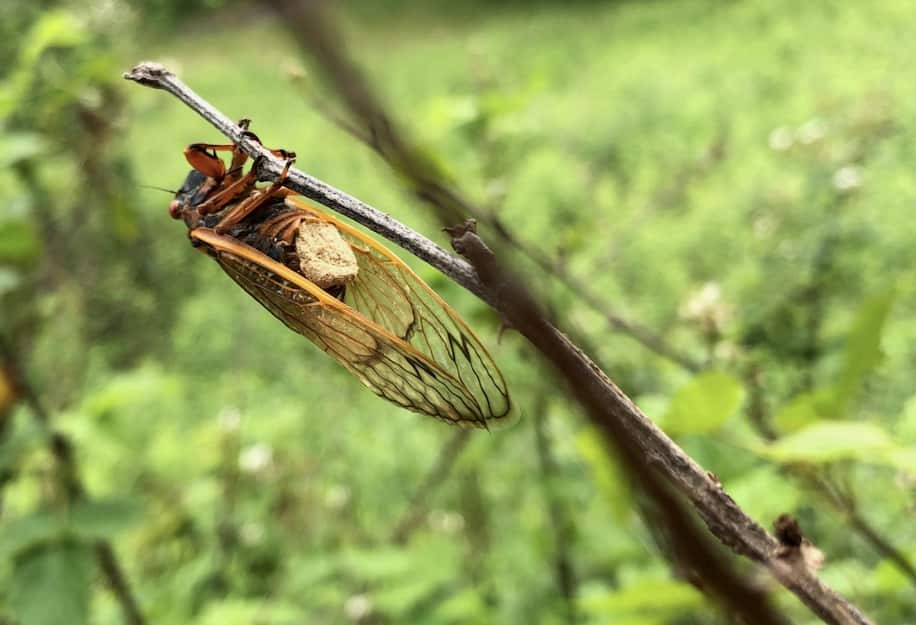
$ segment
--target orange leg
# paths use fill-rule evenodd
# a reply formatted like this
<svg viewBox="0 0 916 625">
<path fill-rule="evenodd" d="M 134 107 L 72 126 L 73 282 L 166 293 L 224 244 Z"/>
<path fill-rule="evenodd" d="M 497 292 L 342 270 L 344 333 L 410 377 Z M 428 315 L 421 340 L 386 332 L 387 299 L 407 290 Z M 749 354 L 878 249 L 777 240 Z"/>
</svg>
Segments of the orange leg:
<svg viewBox="0 0 916 625">
<path fill-rule="evenodd" d="M 280 214 L 263 223 L 258 230 L 263 236 L 290 244 L 294 241 L 296 231 L 297 231 L 301 222 L 306 219 L 306 215 L 298 211 L 290 211 Z"/>
<path fill-rule="evenodd" d="M 197 206 L 197 210 L 200 215 L 205 215 L 219 212 L 223 207 L 237 196 L 246 192 L 255 186 L 256 180 L 256 173 L 253 168 L 244 176 L 228 184 L 224 183 L 221 189 L 204 202 Z"/>
<path fill-rule="evenodd" d="M 223 234 L 269 200 L 283 191 L 283 183 L 294 160 L 288 159 L 279 177 L 271 186 L 264 190 L 255 192 L 238 204 L 215 225 L 214 231 L 219 234 Z M 252 176 L 255 172 L 254 167 L 245 178 Z"/>
</svg>

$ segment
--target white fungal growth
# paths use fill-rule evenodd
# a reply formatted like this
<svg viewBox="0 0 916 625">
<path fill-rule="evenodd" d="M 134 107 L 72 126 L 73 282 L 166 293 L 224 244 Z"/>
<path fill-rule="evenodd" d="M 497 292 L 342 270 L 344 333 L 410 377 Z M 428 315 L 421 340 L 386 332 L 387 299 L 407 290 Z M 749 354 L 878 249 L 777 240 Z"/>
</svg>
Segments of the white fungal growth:
<svg viewBox="0 0 916 625">
<path fill-rule="evenodd" d="M 332 223 L 315 220 L 303 220 L 300 225 L 295 247 L 300 261 L 300 270 L 305 277 L 318 286 L 325 289 L 336 286 L 342 286 L 354 280 L 358 272 L 358 264 L 350 245 Z"/>
</svg>

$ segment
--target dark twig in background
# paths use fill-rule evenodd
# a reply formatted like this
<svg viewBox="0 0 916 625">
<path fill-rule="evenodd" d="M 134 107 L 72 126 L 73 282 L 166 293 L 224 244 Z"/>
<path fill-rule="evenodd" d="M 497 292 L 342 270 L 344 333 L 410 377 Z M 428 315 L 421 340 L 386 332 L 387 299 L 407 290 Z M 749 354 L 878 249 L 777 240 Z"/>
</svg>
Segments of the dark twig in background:
<svg viewBox="0 0 916 625">
<path fill-rule="evenodd" d="M 51 417 L 35 390 L 28 381 L 12 348 L 3 337 L 0 337 L 0 361 L 10 377 L 19 398 L 29 406 L 32 416 L 48 437 L 49 447 L 56 463 L 64 491 L 71 502 L 86 499 L 86 491 L 80 479 L 71 441 L 63 434 L 53 430 Z M 93 546 L 100 568 L 121 609 L 125 621 L 130 625 L 145 625 L 146 621 L 141 611 L 135 595 L 110 543 L 105 540 L 96 540 Z"/>
<path fill-rule="evenodd" d="M 828 623 L 870 623 L 857 608 L 820 582 L 810 571 L 790 566 L 778 558 L 779 543 L 744 513 L 722 490 L 721 486 L 656 427 L 580 350 L 542 318 L 537 308 L 489 255 L 472 232 L 460 238 L 465 250 L 488 275 L 483 283 L 472 265 L 448 254 L 445 250 L 378 211 L 324 183 L 293 169 L 283 184 L 363 224 L 436 267 L 501 311 L 560 371 L 627 464 L 633 477 L 656 499 L 669 522 L 677 557 L 699 572 L 709 593 L 748 623 L 784 623 L 755 588 L 750 586 L 730 568 L 724 569 L 675 497 L 660 478 L 689 500 L 714 534 L 731 549 L 767 566 L 778 580 Z M 143 63 L 125 76 L 132 80 L 169 91 L 199 113 L 251 156 L 260 157 L 259 173 L 265 180 L 276 180 L 283 164 L 256 142 L 242 135 L 241 130 L 162 67 Z M 348 87 L 356 75 L 336 49 L 338 40 L 311 8 L 295 4 L 283 4 L 287 19 L 301 43 L 313 51 L 336 86 Z M 413 185 L 419 196 L 437 207 L 440 216 L 453 223 L 457 212 L 454 193 L 426 183 L 430 172 L 421 168 L 423 184 Z M 377 112 L 357 101 L 351 106 L 350 98 L 372 100 L 364 89 L 357 87 L 343 98 L 351 110 L 364 110 L 367 114 L 353 117 L 377 121 Z M 372 122 L 365 125 L 391 137 L 391 124 Z"/>
<path fill-rule="evenodd" d="M 432 493 L 444 482 L 461 453 L 470 440 L 471 430 L 458 430 L 442 445 L 435 463 L 429 471 L 423 481 L 415 490 L 406 510 L 396 524 L 391 536 L 391 541 L 397 544 L 406 544 L 412 534 L 423 522 L 428 511 L 428 502 Z"/>
<path fill-rule="evenodd" d="M 542 477 L 540 481 L 544 496 L 551 531 L 553 535 L 553 563 L 555 583 L 566 605 L 566 621 L 571 625 L 577 622 L 577 580 L 570 551 L 571 535 L 571 527 L 557 490 L 557 467 L 551 446 L 546 406 L 547 402 L 547 393 L 542 393 L 535 398 L 532 419 L 539 467 Z"/>
</svg>

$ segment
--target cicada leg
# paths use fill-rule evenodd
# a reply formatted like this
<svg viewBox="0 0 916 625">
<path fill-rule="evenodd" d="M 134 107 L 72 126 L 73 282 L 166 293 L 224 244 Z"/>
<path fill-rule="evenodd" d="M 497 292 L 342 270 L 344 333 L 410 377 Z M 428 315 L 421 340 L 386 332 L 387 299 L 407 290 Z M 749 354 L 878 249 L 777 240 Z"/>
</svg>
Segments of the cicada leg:
<svg viewBox="0 0 916 625">
<path fill-rule="evenodd" d="M 299 226 L 302 221 L 309 217 L 300 211 L 288 211 L 275 216 L 261 224 L 259 231 L 261 235 L 267 238 L 282 241 L 288 244 L 292 244 Z"/>
<path fill-rule="evenodd" d="M 228 184 L 224 181 L 222 188 L 204 202 L 197 206 L 197 210 L 200 215 L 206 215 L 218 212 L 228 203 L 238 196 L 252 189 L 257 181 L 257 173 L 253 167 L 247 174 L 237 180 Z"/>
<path fill-rule="evenodd" d="M 252 194 L 237 205 L 215 225 L 214 231 L 220 234 L 224 234 L 242 220 L 273 197 L 284 192 L 283 183 L 293 162 L 293 158 L 288 158 L 279 177 L 270 187 Z M 256 176 L 256 168 L 253 167 L 245 177 Z M 284 151 L 280 151 L 286 154 L 291 154 Z"/>
</svg>

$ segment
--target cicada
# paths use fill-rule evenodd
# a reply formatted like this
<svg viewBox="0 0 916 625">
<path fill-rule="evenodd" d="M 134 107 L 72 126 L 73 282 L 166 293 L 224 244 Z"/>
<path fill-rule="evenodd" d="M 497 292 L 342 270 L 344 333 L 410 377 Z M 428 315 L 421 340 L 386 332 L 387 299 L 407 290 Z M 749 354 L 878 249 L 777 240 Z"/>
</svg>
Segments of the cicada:
<svg viewBox="0 0 916 625">
<path fill-rule="evenodd" d="M 455 424 L 486 427 L 509 416 L 512 406 L 505 381 L 491 356 L 460 316 L 392 252 L 352 226 L 303 201 L 282 184 L 295 155 L 278 149 L 273 153 L 287 160 L 281 180 L 263 188 L 257 185 L 255 165 L 243 174 L 247 156 L 234 145 L 192 144 L 184 153 L 193 168 L 169 205 L 170 216 L 185 221 L 192 244 L 215 260 L 236 283 L 293 331 L 311 340 L 375 393 L 399 406 Z M 218 153 L 227 152 L 232 156 L 228 167 Z"/>
</svg>

